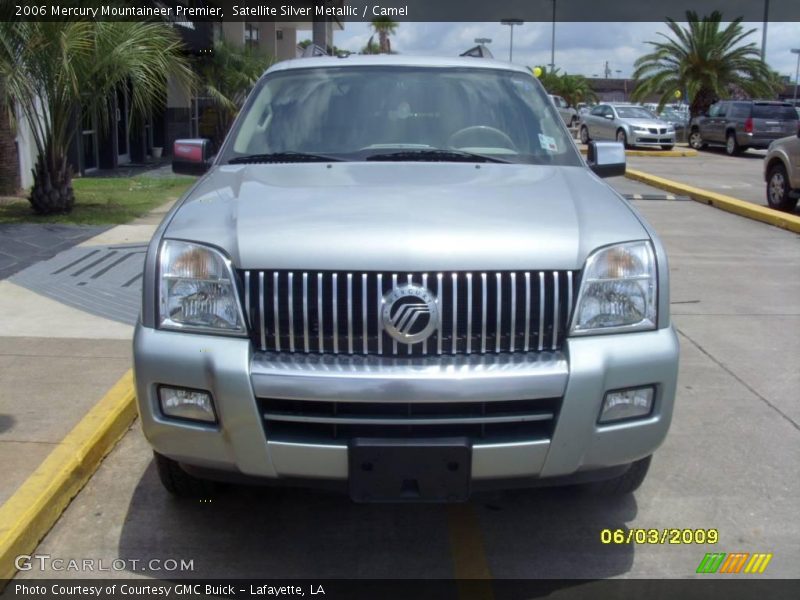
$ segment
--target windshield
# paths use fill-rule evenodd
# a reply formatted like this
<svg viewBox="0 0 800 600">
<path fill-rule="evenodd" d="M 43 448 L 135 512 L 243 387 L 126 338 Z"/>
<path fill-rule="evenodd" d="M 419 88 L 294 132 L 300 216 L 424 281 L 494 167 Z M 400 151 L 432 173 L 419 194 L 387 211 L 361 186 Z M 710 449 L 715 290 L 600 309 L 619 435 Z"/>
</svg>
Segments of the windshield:
<svg viewBox="0 0 800 600">
<path fill-rule="evenodd" d="M 652 119 L 656 118 L 651 112 L 644 108 L 640 107 L 616 107 L 616 110 L 620 118 Z"/>
<path fill-rule="evenodd" d="M 503 162 L 578 166 L 582 164 L 555 108 L 532 76 L 520 72 L 474 68 L 449 68 L 361 66 L 277 71 L 261 80 L 249 99 L 223 151 L 222 162 L 259 162 L 259 157 L 279 156 L 282 162 L 292 162 L 292 153 L 329 157 L 340 160 L 394 160 L 433 160 L 475 160 Z"/>
</svg>

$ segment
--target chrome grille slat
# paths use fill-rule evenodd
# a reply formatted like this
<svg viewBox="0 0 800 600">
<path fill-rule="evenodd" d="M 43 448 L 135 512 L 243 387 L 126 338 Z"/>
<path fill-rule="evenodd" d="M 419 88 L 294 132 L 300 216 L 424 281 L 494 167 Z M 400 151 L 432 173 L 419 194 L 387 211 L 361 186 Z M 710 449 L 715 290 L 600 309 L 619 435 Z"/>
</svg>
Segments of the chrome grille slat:
<svg viewBox="0 0 800 600">
<path fill-rule="evenodd" d="M 496 275 L 496 310 L 495 333 L 495 353 L 500 353 L 500 346 L 502 326 L 502 273 L 498 272 Z"/>
<path fill-rule="evenodd" d="M 263 316 L 264 312 L 265 301 L 264 296 L 265 292 L 264 279 L 264 274 L 262 271 L 259 275 L 259 314 Z M 266 351 L 266 343 L 265 320 L 263 317 L 259 319 L 260 325 L 260 333 L 261 349 Z"/>
<path fill-rule="evenodd" d="M 383 275 L 378 273 L 377 280 L 377 293 L 376 304 L 377 332 L 378 354 L 383 354 L 383 339 L 384 331 L 381 313 L 382 313 L 383 295 Z"/>
<path fill-rule="evenodd" d="M 481 273 L 482 287 L 482 316 L 481 321 L 482 325 L 481 340 L 481 353 L 486 353 L 487 325 L 487 273 Z"/>
<path fill-rule="evenodd" d="M 318 350 L 320 353 L 324 352 L 324 323 L 323 300 L 323 277 L 322 273 L 317 273 L 317 301 L 318 321 L 317 325 L 318 331 Z"/>
<path fill-rule="evenodd" d="M 289 346 L 290 352 L 295 352 L 294 320 L 294 308 L 293 285 L 293 272 L 288 272 L 288 304 L 289 326 Z"/>
<path fill-rule="evenodd" d="M 514 352 L 515 348 L 516 322 L 516 273 L 511 273 L 511 321 L 509 333 L 510 337 L 509 352 Z"/>
<path fill-rule="evenodd" d="M 438 309 L 437 349 L 437 355 L 442 355 L 443 323 L 443 304 L 442 300 L 443 286 L 443 273 L 437 273 L 437 297 L 436 301 Z"/>
<path fill-rule="evenodd" d="M 279 273 L 275 272 L 273 275 L 273 301 L 274 323 L 274 327 L 275 345 L 276 351 L 280 352 L 281 348 L 280 337 L 280 329 L 279 322 L 280 324 L 279 311 L 279 295 L 278 291 L 279 277 Z"/>
<path fill-rule="evenodd" d="M 244 279 L 245 290 L 249 291 L 245 295 L 245 310 L 248 327 L 252 327 L 253 325 L 251 310 L 250 305 L 250 292 L 249 294 L 250 286 L 250 270 L 246 271 L 245 270 Z"/>
<path fill-rule="evenodd" d="M 332 276 L 332 308 L 333 330 L 333 350 L 334 354 L 338 354 L 339 350 L 338 341 L 338 276 L 335 272 Z"/>
<path fill-rule="evenodd" d="M 554 289 L 554 300 L 553 304 L 554 308 L 553 325 L 552 342 L 551 349 L 555 350 L 557 346 L 558 327 L 559 311 L 559 273 L 557 272 L 553 272 Z"/>
<path fill-rule="evenodd" d="M 545 292 L 544 290 L 545 280 L 543 272 L 539 272 L 539 312 L 538 335 L 538 350 L 540 353 L 543 349 L 544 322 L 545 308 Z"/>
<path fill-rule="evenodd" d="M 458 327 L 457 321 L 458 313 L 458 284 L 457 273 L 452 273 L 452 321 L 451 344 L 451 353 L 455 355 L 457 353 Z"/>
<path fill-rule="evenodd" d="M 467 319 L 466 348 L 466 353 L 471 355 L 472 341 L 472 306 L 473 302 L 472 291 L 472 273 L 466 273 L 467 283 Z"/>
<path fill-rule="evenodd" d="M 428 286 L 428 274 L 424 273 L 422 276 L 422 286 L 427 289 Z M 428 341 L 426 338 L 422 343 L 422 351 L 423 355 L 427 355 Z M 438 335 L 435 332 L 434 335 Z"/>
<path fill-rule="evenodd" d="M 523 352 L 529 352 L 530 324 L 530 300 L 531 296 L 530 294 L 531 290 L 530 285 L 530 273 L 525 271 L 525 319 L 524 342 Z"/>
<path fill-rule="evenodd" d="M 310 350 L 309 345 L 309 329 L 308 306 L 308 273 L 304 271 L 302 276 L 303 294 L 303 330 L 304 350 L 307 354 Z"/>
<path fill-rule="evenodd" d="M 367 311 L 367 274 L 363 273 L 361 277 L 362 292 L 361 296 L 362 306 L 362 349 L 364 355 L 368 354 L 368 341 L 369 337 L 368 334 Z"/>
<path fill-rule="evenodd" d="M 348 354 L 353 354 L 353 292 L 352 288 L 353 278 L 353 273 L 347 273 L 347 330 L 348 350 Z"/>
<path fill-rule="evenodd" d="M 404 357 L 440 355 L 515 353 L 560 350 L 567 332 L 580 275 L 579 271 L 500 271 L 478 272 L 457 271 L 400 273 L 355 271 L 261 270 L 239 270 L 239 285 L 243 288 L 242 303 L 255 349 L 268 352 L 365 355 Z M 438 318 L 437 327 L 428 339 L 411 345 L 395 341 L 384 328 L 382 317 L 383 297 L 390 289 L 408 283 L 421 284 L 436 296 Z"/>
</svg>

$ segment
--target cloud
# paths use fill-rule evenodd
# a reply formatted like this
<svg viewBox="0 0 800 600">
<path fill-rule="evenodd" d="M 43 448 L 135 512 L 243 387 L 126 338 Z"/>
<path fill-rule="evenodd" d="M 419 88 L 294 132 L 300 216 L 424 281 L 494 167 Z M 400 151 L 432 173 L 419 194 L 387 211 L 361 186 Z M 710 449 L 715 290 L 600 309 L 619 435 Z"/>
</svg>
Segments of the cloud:
<svg viewBox="0 0 800 600">
<path fill-rule="evenodd" d="M 556 26 L 556 65 L 563 71 L 590 76 L 602 73 L 607 60 L 614 76 L 619 69 L 623 76 L 630 76 L 633 70 L 633 62 L 649 49 L 646 41 L 659 39 L 658 32 L 665 33 L 669 31 L 664 23 L 631 22 L 627 23 L 572 23 L 558 22 Z M 487 37 L 492 39 L 489 47 L 497 59 L 504 60 L 508 58 L 510 35 L 509 27 L 496 22 L 437 23 L 401 22 L 392 40 L 393 49 L 403 54 L 454 56 L 475 45 L 475 37 Z M 533 65 L 550 63 L 552 23 L 536 22 L 514 27 L 513 59 L 515 63 Z M 785 75 L 790 75 L 793 81 L 797 56 L 789 52 L 790 48 L 798 46 L 797 24 L 772 22 L 768 24 L 767 59 L 772 68 Z M 344 31 L 335 32 L 335 43 L 338 47 L 358 51 L 365 45 L 371 34 L 369 23 L 347 22 Z M 758 30 L 747 40 L 761 46 L 761 23 L 745 23 L 745 27 Z"/>
</svg>

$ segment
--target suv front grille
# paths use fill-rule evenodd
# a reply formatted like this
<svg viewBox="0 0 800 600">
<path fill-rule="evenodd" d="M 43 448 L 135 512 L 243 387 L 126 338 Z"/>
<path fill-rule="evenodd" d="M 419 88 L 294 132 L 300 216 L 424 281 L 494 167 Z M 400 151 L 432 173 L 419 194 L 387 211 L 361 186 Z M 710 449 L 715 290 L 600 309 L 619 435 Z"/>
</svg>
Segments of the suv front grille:
<svg viewBox="0 0 800 600">
<path fill-rule="evenodd" d="M 371 272 L 274 271 L 240 270 L 246 314 L 254 346 L 262 351 L 328 354 L 373 354 L 391 356 L 412 356 L 557 350 L 561 348 L 571 313 L 579 271 L 475 272 L 412 273 L 406 274 Z M 382 297 L 393 288 L 406 283 L 415 283 L 427 288 L 437 297 L 440 318 L 437 328 L 427 340 L 411 344 L 398 343 L 384 329 L 381 316 Z"/>
<path fill-rule="evenodd" d="M 305 443 L 345 443 L 356 437 L 405 438 L 430 438 L 464 436 L 476 443 L 496 443 L 547 439 L 551 437 L 560 399 L 549 399 L 477 402 L 441 402 L 435 403 L 381 402 L 377 403 L 263 399 L 259 397 L 258 402 L 268 439 L 278 441 Z"/>
</svg>

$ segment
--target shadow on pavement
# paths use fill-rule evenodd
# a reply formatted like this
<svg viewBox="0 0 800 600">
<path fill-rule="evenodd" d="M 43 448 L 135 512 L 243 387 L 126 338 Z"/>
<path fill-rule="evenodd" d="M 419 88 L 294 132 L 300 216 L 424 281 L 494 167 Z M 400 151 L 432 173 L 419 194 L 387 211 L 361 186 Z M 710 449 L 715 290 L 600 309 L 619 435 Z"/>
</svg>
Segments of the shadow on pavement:
<svg viewBox="0 0 800 600">
<path fill-rule="evenodd" d="M 161 487 L 152 461 L 139 481 L 130 502 L 119 540 L 118 558 L 146 561 L 152 558 L 193 560 L 193 572 L 148 572 L 136 574 L 174 578 L 453 578 L 454 568 L 451 547 L 453 520 L 447 505 L 425 504 L 355 504 L 345 495 L 335 492 L 274 487 L 228 486 L 211 500 L 186 501 L 173 498 Z M 478 525 L 466 526 L 468 535 L 481 539 L 490 571 L 494 578 L 604 578 L 623 575 L 633 566 L 633 545 L 601 545 L 600 530 L 628 529 L 625 524 L 636 516 L 637 506 L 633 494 L 608 501 L 572 488 L 545 488 L 475 495 L 471 503 Z"/>
<path fill-rule="evenodd" d="M 5 433 L 3 432 L 10 431 L 14 427 L 15 421 L 14 417 L 10 415 L 0 414 L 0 433 Z"/>
</svg>

